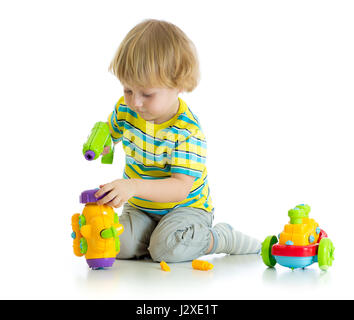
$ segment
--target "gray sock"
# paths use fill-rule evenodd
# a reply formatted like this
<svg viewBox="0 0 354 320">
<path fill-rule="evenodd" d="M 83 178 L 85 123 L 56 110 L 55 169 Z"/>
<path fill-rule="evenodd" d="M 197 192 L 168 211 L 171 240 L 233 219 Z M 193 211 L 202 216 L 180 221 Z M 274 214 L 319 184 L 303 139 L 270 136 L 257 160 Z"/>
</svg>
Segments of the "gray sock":
<svg viewBox="0 0 354 320">
<path fill-rule="evenodd" d="M 214 247 L 210 253 L 216 253 L 239 254 L 252 254 L 259 253 L 261 249 L 261 242 L 256 239 L 246 235 L 240 232 L 235 230 L 233 227 L 226 223 L 218 223 L 211 229 L 214 239 Z"/>
</svg>

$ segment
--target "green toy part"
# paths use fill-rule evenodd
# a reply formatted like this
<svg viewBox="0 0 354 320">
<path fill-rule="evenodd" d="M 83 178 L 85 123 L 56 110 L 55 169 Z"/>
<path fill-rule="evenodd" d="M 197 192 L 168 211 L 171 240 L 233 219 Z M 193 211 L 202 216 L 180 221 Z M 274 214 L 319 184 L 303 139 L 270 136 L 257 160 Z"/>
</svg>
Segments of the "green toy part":
<svg viewBox="0 0 354 320">
<path fill-rule="evenodd" d="M 117 236 L 117 232 L 118 233 L 116 229 L 112 226 L 111 228 L 105 229 L 101 231 L 101 237 L 105 239 L 108 239 L 113 237 L 113 238 Z"/>
<path fill-rule="evenodd" d="M 87 242 L 85 238 L 81 238 L 80 241 L 80 251 L 82 254 L 86 254 L 88 247 Z"/>
<path fill-rule="evenodd" d="M 116 229 L 116 228 L 112 226 L 111 228 L 105 229 L 101 231 L 101 237 L 104 239 L 114 238 L 115 242 L 115 248 L 118 253 L 120 250 L 120 243 L 117 230 Z M 116 218 L 115 217 L 115 221 L 118 221 L 118 215 L 116 220 Z"/>
<path fill-rule="evenodd" d="M 274 267 L 276 264 L 276 259 L 272 256 L 271 252 L 272 246 L 278 242 L 278 240 L 276 236 L 272 235 L 273 236 L 268 236 L 263 242 L 261 251 L 262 259 L 265 265 L 269 267 Z"/>
<path fill-rule="evenodd" d="M 320 269 L 324 271 L 325 271 L 331 266 L 334 259 L 334 251 L 335 249 L 331 240 L 327 238 L 322 238 L 319 244 L 318 251 L 318 264 Z"/>
<path fill-rule="evenodd" d="M 101 162 L 101 163 L 106 164 L 111 164 L 113 163 L 114 147 L 115 146 L 111 147 L 110 146 L 110 150 L 109 153 L 103 156 L 102 155 Z"/>
<path fill-rule="evenodd" d="M 86 225 L 86 220 L 84 216 L 85 215 L 81 215 L 80 214 L 79 219 L 78 223 L 79 221 L 79 226 L 80 228 L 85 225 Z"/>
<path fill-rule="evenodd" d="M 303 204 L 301 204 L 292 209 L 291 208 L 288 212 L 288 216 L 290 217 L 290 223 L 293 224 L 301 224 L 302 222 L 302 218 L 308 218 L 311 209 L 309 205 Z"/>
<path fill-rule="evenodd" d="M 94 160 L 98 158 L 102 153 L 105 147 L 110 147 L 109 153 L 101 157 L 101 162 L 105 164 L 112 164 L 113 160 L 114 149 L 114 145 L 111 136 L 109 127 L 107 123 L 103 122 L 97 122 L 94 126 L 87 140 L 83 146 L 83 154 L 87 160 Z"/>
</svg>

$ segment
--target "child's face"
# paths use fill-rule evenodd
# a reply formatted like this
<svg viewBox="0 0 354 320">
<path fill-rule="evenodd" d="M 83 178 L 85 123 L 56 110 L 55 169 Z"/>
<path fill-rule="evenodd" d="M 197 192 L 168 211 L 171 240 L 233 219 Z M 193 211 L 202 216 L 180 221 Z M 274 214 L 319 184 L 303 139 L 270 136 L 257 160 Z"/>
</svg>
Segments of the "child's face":
<svg viewBox="0 0 354 320">
<path fill-rule="evenodd" d="M 177 89 L 172 88 L 141 88 L 124 85 L 124 93 L 125 103 L 145 120 L 152 121 L 157 124 L 159 124 L 169 120 L 177 113 L 179 107 L 178 94 L 181 92 Z"/>
</svg>

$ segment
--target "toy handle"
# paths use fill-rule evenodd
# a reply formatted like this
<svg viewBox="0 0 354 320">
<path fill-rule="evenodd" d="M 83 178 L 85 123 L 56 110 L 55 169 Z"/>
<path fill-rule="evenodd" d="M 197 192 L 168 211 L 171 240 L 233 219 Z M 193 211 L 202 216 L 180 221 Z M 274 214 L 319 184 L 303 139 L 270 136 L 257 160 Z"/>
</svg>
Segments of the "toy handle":
<svg viewBox="0 0 354 320">
<path fill-rule="evenodd" d="M 110 148 L 109 154 L 103 155 L 102 154 L 101 163 L 106 164 L 111 164 L 113 163 L 114 147 L 114 143 L 113 145 L 112 140 L 110 137 L 111 142 L 110 142 L 104 147 L 109 146 Z"/>
</svg>

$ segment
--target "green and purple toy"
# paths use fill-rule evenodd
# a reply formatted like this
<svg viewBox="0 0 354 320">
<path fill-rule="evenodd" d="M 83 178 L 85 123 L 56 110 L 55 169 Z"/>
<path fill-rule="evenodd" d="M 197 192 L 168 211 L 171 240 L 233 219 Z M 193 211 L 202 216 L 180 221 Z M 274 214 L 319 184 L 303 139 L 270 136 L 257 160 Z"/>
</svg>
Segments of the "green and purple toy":
<svg viewBox="0 0 354 320">
<path fill-rule="evenodd" d="M 95 160 L 101 155 L 105 147 L 110 147 L 110 150 L 108 154 L 102 156 L 101 163 L 108 164 L 113 164 L 114 145 L 111 136 L 109 128 L 107 123 L 103 122 L 97 122 L 94 126 L 86 142 L 83 146 L 83 154 L 86 160 L 90 161 Z"/>
</svg>

